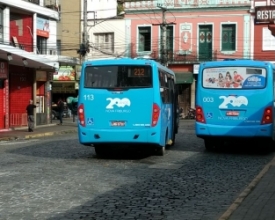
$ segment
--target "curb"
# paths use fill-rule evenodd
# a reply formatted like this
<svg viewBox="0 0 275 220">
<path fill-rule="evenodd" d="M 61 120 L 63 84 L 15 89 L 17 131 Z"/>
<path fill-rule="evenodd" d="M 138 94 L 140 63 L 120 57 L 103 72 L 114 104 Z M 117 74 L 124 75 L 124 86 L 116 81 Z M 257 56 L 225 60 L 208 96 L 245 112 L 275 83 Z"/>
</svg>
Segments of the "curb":
<svg viewBox="0 0 275 220">
<path fill-rule="evenodd" d="M 47 137 L 57 135 L 68 134 L 73 133 L 77 133 L 78 131 L 78 129 L 72 129 L 68 130 L 59 131 L 51 132 L 47 132 L 35 134 L 30 135 L 16 136 L 10 137 L 6 137 L 0 138 L 0 141 L 11 141 L 21 139 L 31 139 L 41 137 Z"/>
<path fill-rule="evenodd" d="M 229 218 L 232 214 L 240 205 L 243 201 L 253 190 L 257 185 L 264 175 L 266 174 L 270 167 L 275 165 L 275 157 L 273 157 L 273 159 L 267 164 L 265 166 L 260 172 L 252 181 L 243 191 L 224 213 L 223 214 L 218 220 L 228 220 Z"/>
</svg>

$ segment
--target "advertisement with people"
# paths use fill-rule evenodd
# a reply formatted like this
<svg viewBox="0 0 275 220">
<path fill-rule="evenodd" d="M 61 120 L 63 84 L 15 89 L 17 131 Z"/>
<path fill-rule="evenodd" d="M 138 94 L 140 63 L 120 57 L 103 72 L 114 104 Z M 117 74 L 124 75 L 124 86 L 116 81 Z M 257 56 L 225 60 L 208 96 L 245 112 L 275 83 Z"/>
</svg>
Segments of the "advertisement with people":
<svg viewBox="0 0 275 220">
<path fill-rule="evenodd" d="M 219 68 L 208 68 L 203 70 L 203 87 L 208 88 L 220 88 L 229 89 L 227 88 L 236 89 L 251 89 L 264 88 L 266 84 L 266 70 L 262 68 L 240 67 L 221 67 Z"/>
<path fill-rule="evenodd" d="M 49 20 L 38 17 L 37 18 L 37 35 L 43 37 L 49 38 L 50 28 Z"/>
<path fill-rule="evenodd" d="M 76 73 L 74 68 L 70 66 L 61 66 L 58 70 L 58 71 L 54 73 L 53 78 L 54 81 L 74 81 L 76 76 Z"/>
</svg>

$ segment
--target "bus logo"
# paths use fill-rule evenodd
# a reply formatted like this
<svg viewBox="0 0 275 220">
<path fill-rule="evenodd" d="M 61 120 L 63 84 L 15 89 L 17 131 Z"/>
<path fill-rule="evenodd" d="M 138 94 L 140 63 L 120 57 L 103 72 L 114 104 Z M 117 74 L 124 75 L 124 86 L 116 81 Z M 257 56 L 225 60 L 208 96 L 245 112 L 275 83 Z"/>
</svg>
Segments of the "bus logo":
<svg viewBox="0 0 275 220">
<path fill-rule="evenodd" d="M 124 108 L 126 106 L 130 106 L 131 104 L 130 100 L 127 98 L 121 98 L 123 99 L 117 98 L 107 98 L 106 100 L 111 102 L 106 106 L 106 109 L 113 109 L 114 107 L 115 104 L 117 107 Z"/>
<path fill-rule="evenodd" d="M 244 96 L 235 97 L 237 96 L 231 96 L 225 97 L 227 96 L 221 96 L 218 98 L 223 99 L 223 101 L 220 105 L 219 108 L 228 108 L 228 104 L 232 105 L 234 107 L 241 107 L 239 106 L 243 105 L 247 106 L 248 104 L 248 99 Z"/>
</svg>

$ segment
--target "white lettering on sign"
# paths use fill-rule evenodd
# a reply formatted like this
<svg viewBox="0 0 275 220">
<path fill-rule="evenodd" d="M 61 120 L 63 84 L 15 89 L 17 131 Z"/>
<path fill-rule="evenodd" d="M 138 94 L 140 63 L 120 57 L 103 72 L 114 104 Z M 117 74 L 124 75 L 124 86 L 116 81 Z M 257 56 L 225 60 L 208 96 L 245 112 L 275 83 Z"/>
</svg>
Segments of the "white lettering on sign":
<svg viewBox="0 0 275 220">
<path fill-rule="evenodd" d="M 203 97 L 203 102 L 214 102 L 214 98 L 212 97 Z"/>
<path fill-rule="evenodd" d="M 106 100 L 111 102 L 106 106 L 106 109 L 113 109 L 115 105 L 116 106 L 122 108 L 124 108 L 126 106 L 130 106 L 131 104 L 130 100 L 127 98 L 121 98 L 123 99 L 117 98 L 107 98 Z"/>
<path fill-rule="evenodd" d="M 232 96 L 227 96 L 229 97 L 224 96 L 220 96 L 219 98 L 225 100 L 220 104 L 219 108 L 228 108 L 228 104 L 230 104 L 234 107 L 240 107 L 242 105 L 246 105 L 246 106 L 248 105 L 248 101 L 246 97 L 244 96 L 238 96 L 240 97 Z"/>
<path fill-rule="evenodd" d="M 264 10 L 260 11 L 257 11 L 257 20 L 274 20 L 275 18 L 275 10 Z"/>
</svg>

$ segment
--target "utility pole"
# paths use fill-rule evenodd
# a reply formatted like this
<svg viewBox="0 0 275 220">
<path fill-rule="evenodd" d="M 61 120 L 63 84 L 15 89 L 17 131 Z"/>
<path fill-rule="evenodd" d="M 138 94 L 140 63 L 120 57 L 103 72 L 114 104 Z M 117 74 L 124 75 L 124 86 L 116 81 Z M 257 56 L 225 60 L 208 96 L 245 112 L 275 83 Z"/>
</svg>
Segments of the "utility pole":
<svg viewBox="0 0 275 220">
<path fill-rule="evenodd" d="M 167 26 L 170 24 L 176 24 L 174 23 L 167 23 L 166 20 L 166 14 L 167 8 L 164 7 L 159 4 L 156 6 L 162 10 L 162 23 L 158 24 L 152 24 L 155 25 L 160 25 L 161 31 L 161 39 L 160 46 L 161 44 L 160 52 L 161 58 L 160 56 L 161 63 L 162 65 L 167 66 L 168 66 L 168 59 L 167 54 L 168 56 L 167 45 Z"/>
<path fill-rule="evenodd" d="M 89 47 L 88 34 L 88 30 L 87 13 L 87 0 L 84 0 L 83 11 L 83 28 L 82 37 L 82 41 L 80 45 L 80 47 L 77 51 L 78 55 L 79 53 L 80 55 L 81 62 L 85 60 L 85 55 L 86 57 L 87 52 L 89 52 Z"/>
<path fill-rule="evenodd" d="M 87 34 L 88 36 L 87 29 L 88 26 L 87 21 L 87 15 L 88 17 L 87 12 L 87 0 L 84 0 L 84 4 L 83 17 L 84 22 L 83 25 L 83 43 L 85 46 L 88 42 L 87 41 L 88 37 Z"/>
</svg>

